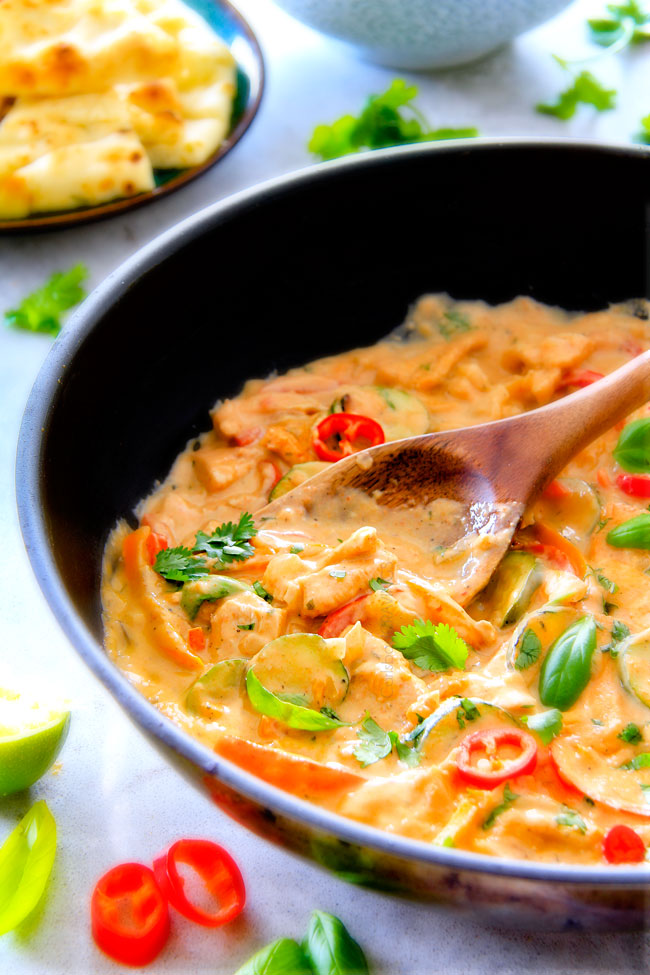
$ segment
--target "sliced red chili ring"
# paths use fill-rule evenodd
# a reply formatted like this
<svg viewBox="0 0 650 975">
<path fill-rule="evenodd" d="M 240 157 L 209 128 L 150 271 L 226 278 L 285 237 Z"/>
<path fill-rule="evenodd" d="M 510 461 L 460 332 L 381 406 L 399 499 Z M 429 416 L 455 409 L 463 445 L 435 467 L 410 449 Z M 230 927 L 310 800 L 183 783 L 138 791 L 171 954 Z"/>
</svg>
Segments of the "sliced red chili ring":
<svg viewBox="0 0 650 975">
<path fill-rule="evenodd" d="M 313 439 L 313 447 L 320 460 L 335 462 L 361 449 L 385 443 L 385 434 L 379 423 L 367 416 L 352 413 L 338 412 L 327 416 L 317 424 Z"/>
<path fill-rule="evenodd" d="M 642 838 L 630 827 L 622 823 L 611 828 L 607 833 L 603 842 L 603 852 L 606 859 L 609 863 L 625 863 L 642 862 L 645 858 L 646 849 Z"/>
<path fill-rule="evenodd" d="M 207 927 L 217 927 L 234 919 L 244 908 L 246 896 L 244 883 L 240 870 L 231 856 L 221 847 L 211 841 L 198 839 L 181 839 L 172 845 L 166 853 L 154 861 L 154 871 L 157 882 L 172 906 L 180 913 L 192 921 Z M 185 864 L 195 871 L 202 880 L 207 892 L 217 900 L 218 906 L 214 912 L 208 911 L 190 901 L 185 891 L 185 881 L 178 869 L 180 864 Z"/>
<path fill-rule="evenodd" d="M 560 382 L 558 389 L 562 389 L 571 387 L 578 388 L 584 388 L 605 377 L 602 373 L 591 370 L 584 370 L 580 372 L 572 372 L 566 375 Z"/>
<path fill-rule="evenodd" d="M 538 745 L 532 735 L 517 728 L 494 728 L 479 730 L 465 737 L 462 741 L 456 763 L 459 774 L 469 784 L 486 789 L 492 789 L 509 779 L 520 775 L 529 774 L 534 770 L 537 760 Z M 499 749 L 505 746 L 514 746 L 520 749 L 520 754 L 512 758 L 499 758 Z M 473 756 L 479 751 L 484 753 L 489 766 L 484 768 L 472 763 Z"/>
<path fill-rule="evenodd" d="M 139 863 L 124 863 L 113 868 L 101 877 L 95 886 L 91 900 L 91 920 L 93 937 L 98 947 L 112 959 L 128 965 L 139 966 L 148 964 L 156 958 L 168 939 L 170 922 L 167 901 L 161 890 L 151 869 Z"/>
<path fill-rule="evenodd" d="M 630 496 L 640 498 L 650 498 L 650 476 L 623 474 L 617 476 L 617 485 L 622 491 Z"/>
</svg>

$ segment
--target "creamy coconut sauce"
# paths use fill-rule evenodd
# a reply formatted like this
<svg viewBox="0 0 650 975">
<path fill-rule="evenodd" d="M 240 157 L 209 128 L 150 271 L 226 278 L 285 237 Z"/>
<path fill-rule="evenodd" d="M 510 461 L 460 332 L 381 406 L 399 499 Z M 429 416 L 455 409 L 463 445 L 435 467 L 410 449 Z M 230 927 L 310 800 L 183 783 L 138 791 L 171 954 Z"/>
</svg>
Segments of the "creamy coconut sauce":
<svg viewBox="0 0 650 975">
<path fill-rule="evenodd" d="M 650 649 L 645 657 L 644 631 L 650 626 L 650 551 L 613 547 L 607 540 L 610 529 L 646 510 L 648 502 L 621 491 L 613 452 L 623 425 L 601 437 L 572 461 L 552 488 L 525 513 L 505 562 L 492 583 L 468 604 L 463 594 L 484 550 L 495 544 L 494 522 L 478 507 L 468 523 L 457 503 L 439 499 L 430 505 L 430 531 L 409 529 L 408 513 L 384 508 L 359 491 L 330 497 L 317 513 L 298 510 L 289 493 L 273 521 L 258 521 L 250 556 L 224 565 L 207 561 L 209 577 L 193 582 L 171 581 L 153 568 L 160 546 L 194 548 L 197 531 L 211 533 L 315 473 L 314 429 L 332 410 L 371 417 L 389 440 L 500 419 L 549 403 L 599 374 L 607 374 L 650 346 L 647 306 L 642 303 L 576 316 L 522 298 L 498 307 L 426 295 L 394 338 L 294 369 L 282 377 L 248 381 L 240 395 L 214 406 L 213 429 L 188 445 L 163 484 L 140 505 L 138 530 L 119 524 L 107 545 L 102 589 L 107 652 L 135 685 L 165 714 L 208 746 L 274 784 L 366 824 L 438 844 L 502 856 L 565 862 L 603 863 L 603 841 L 611 827 L 624 823 L 650 844 L 650 770 L 639 757 L 650 751 Z M 584 618 L 594 621 L 596 645 L 576 700 L 557 708 L 541 702 L 544 663 L 557 639 Z M 448 624 L 467 646 L 466 659 L 436 670 L 396 646 L 395 634 L 417 621 Z M 261 702 L 250 674 L 275 700 L 337 723 L 327 728 L 298 728 L 290 713 Z M 466 737 L 495 731 L 522 733 L 519 745 L 507 736 L 494 754 L 467 746 Z M 225 578 L 236 590 L 199 599 L 216 577 Z M 552 732 L 537 732 L 534 716 L 556 712 Z M 370 754 L 359 749 L 368 736 L 368 715 L 379 728 Z M 535 749 L 535 761 L 517 769 L 523 742 Z M 321 632 L 322 640 L 296 641 L 295 635 Z M 376 739 L 384 732 L 395 732 L 383 751 Z M 487 771 L 494 782 L 473 781 Z"/>
</svg>

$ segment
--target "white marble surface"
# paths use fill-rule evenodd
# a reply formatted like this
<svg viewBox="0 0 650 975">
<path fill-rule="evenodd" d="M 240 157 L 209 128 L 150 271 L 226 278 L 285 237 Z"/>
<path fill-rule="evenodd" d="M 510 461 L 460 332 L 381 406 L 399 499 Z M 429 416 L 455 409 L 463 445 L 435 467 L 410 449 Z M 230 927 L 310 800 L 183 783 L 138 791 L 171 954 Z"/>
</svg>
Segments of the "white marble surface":
<svg viewBox="0 0 650 975">
<path fill-rule="evenodd" d="M 89 673 L 63 637 L 35 583 L 21 541 L 15 511 L 13 477 L 15 446 L 22 410 L 35 375 L 50 346 L 49 338 L 0 329 L 0 628 L 0 686 L 26 681 L 70 699 L 75 713 L 58 775 L 48 774 L 30 793 L 0 801 L 0 839 L 37 798 L 45 797 L 58 822 L 59 846 L 52 882 L 41 906 L 19 931 L 0 938 L 0 971 L 5 975 L 86 975 L 119 970 L 95 950 L 89 932 L 88 902 L 93 883 L 106 868 L 128 859 L 151 860 L 154 854 L 182 835 L 204 835 L 223 843 L 239 861 L 249 888 L 248 907 L 240 919 L 225 929 L 211 932 L 176 918 L 168 948 L 148 970 L 154 973 L 229 975 L 260 946 L 282 935 L 300 937 L 315 906 L 341 916 L 366 949 L 374 975 L 456 975 L 545 973 L 640 973 L 650 966 L 650 939 L 644 934 L 519 934 L 491 928 L 428 905 L 417 905 L 348 886 L 256 838 L 231 822 L 166 766 Z M 267 61 L 267 89 L 259 117 L 240 145 L 214 170 L 174 196 L 126 216 L 92 226 L 34 237 L 0 238 L 0 314 L 54 271 L 85 260 L 94 285 L 148 239 L 206 204 L 266 178 L 310 164 L 305 144 L 314 125 L 358 108 L 368 93 L 382 90 L 397 72 L 364 64 L 274 8 L 269 0 L 238 0 L 262 41 Z M 484 62 L 463 70 L 417 77 L 419 101 L 434 125 L 477 125 L 485 135 L 539 135 L 627 142 L 650 107 L 650 49 L 603 61 L 593 70 L 621 93 L 617 111 L 598 115 L 587 109 L 567 125 L 534 113 L 533 104 L 555 95 L 566 83 L 562 72 L 552 61 L 549 53 L 572 54 L 582 46 L 584 18 L 602 12 L 599 2 L 580 0 L 564 14 Z"/>
</svg>

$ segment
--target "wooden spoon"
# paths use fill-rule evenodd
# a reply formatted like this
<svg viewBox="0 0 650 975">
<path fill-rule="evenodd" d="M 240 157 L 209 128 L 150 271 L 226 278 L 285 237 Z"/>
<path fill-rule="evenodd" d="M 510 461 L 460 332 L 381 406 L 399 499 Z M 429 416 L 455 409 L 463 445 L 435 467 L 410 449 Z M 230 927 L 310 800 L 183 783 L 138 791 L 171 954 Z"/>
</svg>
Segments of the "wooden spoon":
<svg viewBox="0 0 650 975">
<path fill-rule="evenodd" d="M 389 548 L 409 541 L 436 563 L 431 575 L 441 579 L 455 599 L 464 606 L 485 586 L 507 549 L 525 508 L 579 451 L 650 398 L 650 352 L 644 353 L 603 379 L 550 405 L 504 420 L 387 443 L 357 453 L 338 462 L 257 512 L 256 521 L 271 529 L 284 531 L 301 530 L 308 521 L 319 537 L 334 538 L 363 525 L 374 525 Z"/>
</svg>

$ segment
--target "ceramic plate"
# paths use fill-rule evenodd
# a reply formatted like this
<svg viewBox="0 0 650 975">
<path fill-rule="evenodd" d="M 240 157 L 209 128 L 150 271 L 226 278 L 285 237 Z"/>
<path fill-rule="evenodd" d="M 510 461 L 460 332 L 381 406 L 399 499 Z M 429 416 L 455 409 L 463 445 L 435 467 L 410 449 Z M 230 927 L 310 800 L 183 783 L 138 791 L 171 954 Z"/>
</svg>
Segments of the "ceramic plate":
<svg viewBox="0 0 650 975">
<path fill-rule="evenodd" d="M 63 211 L 43 213 L 17 220 L 0 220 L 0 232 L 31 232 L 68 227 L 102 219 L 147 204 L 180 188 L 206 171 L 222 159 L 241 138 L 251 123 L 259 107 L 264 83 L 264 66 L 260 46 L 252 30 L 240 13 L 225 0 L 183 0 L 200 14 L 229 46 L 237 65 L 237 89 L 234 102 L 229 134 L 220 147 L 201 165 L 187 169 L 154 170 L 156 186 L 149 192 L 99 205 Z"/>
</svg>

